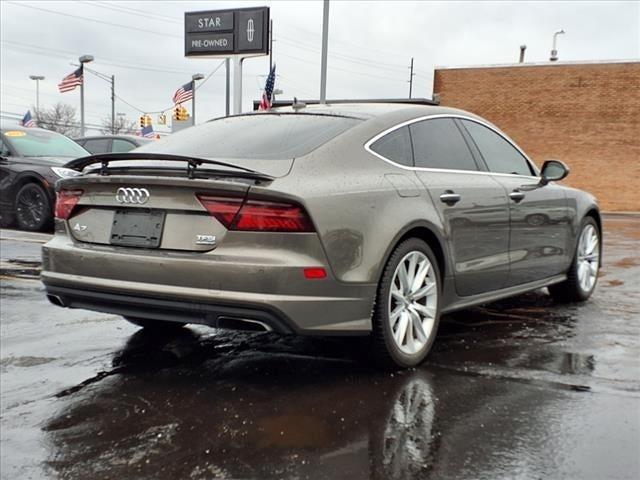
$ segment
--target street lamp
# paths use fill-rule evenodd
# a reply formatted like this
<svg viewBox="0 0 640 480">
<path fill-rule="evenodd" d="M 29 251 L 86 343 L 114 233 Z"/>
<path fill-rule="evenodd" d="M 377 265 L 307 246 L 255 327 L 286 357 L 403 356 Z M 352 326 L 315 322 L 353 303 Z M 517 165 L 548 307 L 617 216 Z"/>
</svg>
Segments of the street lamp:
<svg viewBox="0 0 640 480">
<path fill-rule="evenodd" d="M 39 81 L 43 80 L 46 78 L 44 76 L 40 75 L 31 75 L 28 77 L 32 80 L 36 81 L 36 117 L 39 111 Z"/>
<path fill-rule="evenodd" d="M 195 82 L 198 80 L 202 80 L 205 78 L 203 74 L 197 73 L 199 74 L 196 74 L 192 75 L 192 115 L 193 125 L 195 125 L 196 106 L 195 102 L 196 100 L 196 87 Z"/>
<path fill-rule="evenodd" d="M 84 71 L 83 76 L 82 82 L 80 86 L 81 98 L 81 136 L 85 136 L 85 124 L 84 101 Z M 79 61 L 81 65 L 81 69 L 85 63 L 88 63 L 94 60 L 94 57 L 91 55 L 83 55 L 79 57 Z"/>
<path fill-rule="evenodd" d="M 565 34 L 565 32 L 562 28 L 561 30 L 556 31 L 553 36 L 553 41 L 550 59 L 550 61 L 556 61 L 558 60 L 557 49 L 557 36 L 563 34 Z"/>
</svg>

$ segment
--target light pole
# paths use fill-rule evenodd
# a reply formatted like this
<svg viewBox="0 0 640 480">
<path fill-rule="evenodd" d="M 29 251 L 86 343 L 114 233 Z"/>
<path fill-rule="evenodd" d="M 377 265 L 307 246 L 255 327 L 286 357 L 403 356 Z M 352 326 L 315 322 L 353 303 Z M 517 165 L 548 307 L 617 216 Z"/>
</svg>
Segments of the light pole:
<svg viewBox="0 0 640 480">
<path fill-rule="evenodd" d="M 557 36 L 561 34 L 565 34 L 565 32 L 562 28 L 561 30 L 556 31 L 553 36 L 553 41 L 550 59 L 550 61 L 557 61 L 558 59 L 557 44 Z"/>
<path fill-rule="evenodd" d="M 201 80 L 205 78 L 203 74 L 196 74 L 192 75 L 192 115 L 193 125 L 195 125 L 196 117 L 196 86 L 195 82 L 198 80 Z"/>
<path fill-rule="evenodd" d="M 28 77 L 32 80 L 36 81 L 36 109 L 35 116 L 37 117 L 39 110 L 39 81 L 43 80 L 46 78 L 44 76 L 38 75 L 31 75 Z"/>
<path fill-rule="evenodd" d="M 85 136 L 85 124 L 84 101 L 84 69 L 83 71 L 83 77 L 81 85 L 80 84 L 81 90 L 81 136 Z M 94 57 L 90 55 L 82 55 L 79 59 L 82 68 L 84 64 L 93 61 Z"/>
</svg>

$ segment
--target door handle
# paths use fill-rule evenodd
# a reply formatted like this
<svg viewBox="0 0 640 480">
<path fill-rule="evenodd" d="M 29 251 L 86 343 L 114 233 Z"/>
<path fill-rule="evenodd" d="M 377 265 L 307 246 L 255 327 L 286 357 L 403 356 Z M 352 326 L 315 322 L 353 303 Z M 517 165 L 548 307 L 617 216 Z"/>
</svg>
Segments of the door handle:
<svg viewBox="0 0 640 480">
<path fill-rule="evenodd" d="M 458 194 L 450 190 L 448 190 L 439 196 L 440 201 L 450 206 L 451 206 L 460 201 L 462 197 Z"/>
<path fill-rule="evenodd" d="M 525 198 L 525 193 L 516 189 L 509 194 L 509 198 L 515 202 L 518 203 Z"/>
</svg>

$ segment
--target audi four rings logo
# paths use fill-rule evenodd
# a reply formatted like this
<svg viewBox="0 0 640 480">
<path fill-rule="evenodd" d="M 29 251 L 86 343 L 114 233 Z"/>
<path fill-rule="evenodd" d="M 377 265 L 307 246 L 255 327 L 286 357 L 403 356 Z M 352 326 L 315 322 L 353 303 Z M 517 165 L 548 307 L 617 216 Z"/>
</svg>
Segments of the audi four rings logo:
<svg viewBox="0 0 640 480">
<path fill-rule="evenodd" d="M 120 187 L 117 191 L 115 196 L 116 200 L 120 203 L 137 204 L 145 204 L 149 200 L 150 196 L 149 191 L 145 188 L 140 188 Z"/>
</svg>

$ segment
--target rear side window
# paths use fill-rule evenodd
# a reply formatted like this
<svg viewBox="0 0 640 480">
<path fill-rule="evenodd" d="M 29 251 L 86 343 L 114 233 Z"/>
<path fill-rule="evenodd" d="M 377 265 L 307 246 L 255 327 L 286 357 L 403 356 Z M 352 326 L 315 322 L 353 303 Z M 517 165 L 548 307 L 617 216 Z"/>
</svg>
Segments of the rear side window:
<svg viewBox="0 0 640 480">
<path fill-rule="evenodd" d="M 413 146 L 415 162 L 415 167 L 444 169 L 467 170 L 472 171 L 479 170 L 462 134 L 451 118 L 441 118 L 421 121 L 410 125 L 410 129 Z"/>
<path fill-rule="evenodd" d="M 103 139 L 90 139 L 85 141 L 84 148 L 92 154 L 100 154 L 109 152 L 109 138 Z"/>
<path fill-rule="evenodd" d="M 523 175 L 530 176 L 535 175 L 528 162 L 525 158 L 512 144 L 492 130 L 478 123 L 466 120 L 462 120 L 463 125 L 467 130 L 476 144 L 486 164 L 491 172 Z"/>
<path fill-rule="evenodd" d="M 406 126 L 393 131 L 379 139 L 370 146 L 371 150 L 388 159 L 402 165 L 409 166 L 413 166 L 413 156 L 411 144 L 411 139 L 409 133 L 409 128 Z"/>
<path fill-rule="evenodd" d="M 307 114 L 265 113 L 267 114 L 252 114 L 222 118 L 189 128 L 142 147 L 138 151 L 173 154 L 206 158 L 231 159 L 287 159 L 299 157 L 307 154 L 361 122 L 361 120 L 347 117 Z"/>
<path fill-rule="evenodd" d="M 113 139 L 112 149 L 112 153 L 126 153 L 137 147 L 133 143 L 126 140 L 118 139 Z"/>
</svg>

